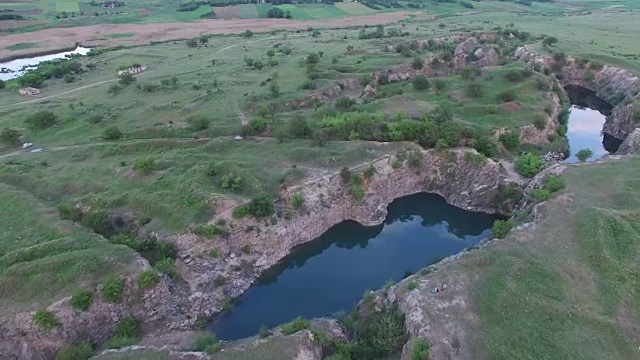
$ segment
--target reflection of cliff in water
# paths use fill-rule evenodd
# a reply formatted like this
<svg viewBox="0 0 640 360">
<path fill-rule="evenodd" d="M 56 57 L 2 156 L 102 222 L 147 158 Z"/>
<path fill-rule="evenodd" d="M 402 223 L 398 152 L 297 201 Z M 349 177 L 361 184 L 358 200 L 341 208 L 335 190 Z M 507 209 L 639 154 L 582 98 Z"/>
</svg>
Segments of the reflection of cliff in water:
<svg viewBox="0 0 640 360">
<path fill-rule="evenodd" d="M 397 199 L 388 206 L 388 215 L 383 224 L 368 228 L 352 221 L 346 221 L 336 225 L 318 238 L 297 247 L 277 265 L 265 272 L 259 280 L 238 299 L 238 303 L 231 311 L 218 315 L 208 327 L 222 340 L 231 340 L 255 335 L 262 324 L 271 327 L 291 320 L 299 316 L 310 318 L 328 316 L 338 311 L 349 311 L 361 298 L 365 290 L 381 288 L 388 280 L 398 281 L 405 277 L 407 270 L 416 271 L 440 259 L 457 253 L 490 236 L 490 229 L 495 217 L 489 214 L 469 212 L 447 204 L 442 197 L 432 194 L 416 194 Z"/>
<path fill-rule="evenodd" d="M 612 114 L 613 107 L 607 102 L 597 96 L 595 92 L 580 86 L 573 85 L 569 85 L 564 87 L 572 106 L 568 125 L 567 138 L 569 141 L 570 153 L 574 154 L 580 150 L 588 148 L 593 151 L 594 155 L 590 160 L 596 160 L 602 156 L 617 151 L 621 143 L 621 141 L 602 131 L 606 118 Z M 574 162 L 578 161 L 575 155 L 571 155 L 565 162 Z"/>
<path fill-rule="evenodd" d="M 446 226 L 447 231 L 462 240 L 467 236 L 479 236 L 486 230 L 486 223 L 474 221 L 469 216 L 470 212 L 448 204 L 441 196 L 434 194 L 421 193 L 394 200 L 388 207 L 388 214 L 383 224 L 367 227 L 353 221 L 344 221 L 332 227 L 317 239 L 296 247 L 275 266 L 265 271 L 256 283 L 260 285 L 267 285 L 276 281 L 278 276 L 285 270 L 299 268 L 305 265 L 308 259 L 320 254 L 332 245 L 345 249 L 366 248 L 370 241 L 380 234 L 385 226 L 398 222 L 405 223 L 420 219 L 423 227 L 428 228 L 440 224 Z"/>
</svg>

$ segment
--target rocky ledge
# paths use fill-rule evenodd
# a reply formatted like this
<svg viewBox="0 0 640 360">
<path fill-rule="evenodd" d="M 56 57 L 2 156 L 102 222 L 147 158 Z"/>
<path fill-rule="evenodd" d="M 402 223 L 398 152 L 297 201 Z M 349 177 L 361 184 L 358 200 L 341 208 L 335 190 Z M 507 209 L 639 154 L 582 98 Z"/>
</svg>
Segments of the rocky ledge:
<svg viewBox="0 0 640 360">
<path fill-rule="evenodd" d="M 594 91 L 598 97 L 606 101 L 613 106 L 613 111 L 607 118 L 602 131 L 621 141 L 625 140 L 640 124 L 640 113 L 637 108 L 640 103 L 640 78 L 635 74 L 627 70 L 612 66 L 585 64 L 578 59 L 569 57 L 565 60 L 557 60 L 549 55 L 540 55 L 531 50 L 530 46 L 523 46 L 516 50 L 514 56 L 517 59 L 535 67 L 552 69 L 563 86 L 572 85 L 579 86 Z M 624 155 L 640 149 L 636 147 L 626 146 Z"/>
<path fill-rule="evenodd" d="M 288 210 L 287 204 L 292 194 L 300 194 L 305 198 L 304 207 L 286 216 L 265 220 L 224 218 L 230 230 L 229 236 L 212 239 L 204 239 L 194 234 L 183 235 L 176 239 L 179 245 L 180 269 L 191 288 L 189 321 L 173 325 L 174 329 L 184 327 L 203 314 L 210 316 L 222 310 L 226 299 L 237 297 L 247 290 L 263 271 L 275 265 L 295 247 L 315 239 L 334 225 L 347 220 L 356 221 L 367 226 L 377 225 L 383 222 L 387 214 L 387 206 L 396 198 L 421 192 L 435 193 L 444 197 L 449 203 L 464 209 L 492 213 L 507 213 L 515 204 L 499 202 L 501 190 L 507 180 L 503 177 L 500 165 L 470 149 L 459 149 L 450 151 L 416 150 L 399 155 L 387 156 L 363 167 L 351 169 L 352 176 L 361 176 L 364 196 L 361 201 L 354 199 L 349 185 L 344 183 L 340 172 L 286 191 L 282 195 L 283 212 Z M 368 178 L 360 173 L 370 166 L 374 175 Z M 214 281 L 219 278 L 225 278 L 225 285 L 217 288 Z M 214 247 L 218 253 L 218 257 L 207 256 Z M 220 223 L 220 219 L 214 219 L 211 223 Z M 249 253 L 240 249 L 251 249 Z"/>
</svg>

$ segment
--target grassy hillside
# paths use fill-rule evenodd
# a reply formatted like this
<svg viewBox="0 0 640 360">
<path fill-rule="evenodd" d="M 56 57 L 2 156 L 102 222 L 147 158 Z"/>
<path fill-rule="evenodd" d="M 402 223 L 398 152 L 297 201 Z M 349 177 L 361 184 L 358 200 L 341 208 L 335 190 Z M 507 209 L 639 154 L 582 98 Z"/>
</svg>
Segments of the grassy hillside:
<svg viewBox="0 0 640 360">
<path fill-rule="evenodd" d="M 569 184 L 564 194 L 546 204 L 540 224 L 492 246 L 470 263 L 470 271 L 480 272 L 482 281 L 476 284 L 474 292 L 477 312 L 482 322 L 482 340 L 480 346 L 484 359 L 637 359 L 640 355 L 637 345 L 640 340 L 640 276 L 640 185 L 636 179 L 640 176 L 640 158 L 635 157 L 622 160 L 584 166 L 570 166 L 563 176 Z"/>
</svg>

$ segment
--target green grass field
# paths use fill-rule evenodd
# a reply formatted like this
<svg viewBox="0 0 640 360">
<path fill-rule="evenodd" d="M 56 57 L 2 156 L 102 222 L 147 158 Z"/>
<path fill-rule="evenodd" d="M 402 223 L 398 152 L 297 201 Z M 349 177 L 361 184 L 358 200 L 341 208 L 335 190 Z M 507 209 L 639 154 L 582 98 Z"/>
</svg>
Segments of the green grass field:
<svg viewBox="0 0 640 360">
<path fill-rule="evenodd" d="M 635 158 L 588 166 L 570 167 L 563 176 L 568 183 L 567 196 L 550 202 L 543 211 L 544 217 L 540 225 L 521 236 L 510 238 L 481 253 L 472 261 L 463 265 L 471 271 L 480 273 L 483 280 L 474 285 L 477 311 L 482 323 L 480 345 L 484 359 L 637 359 L 640 354 L 637 345 L 640 335 L 637 325 L 640 319 L 638 261 L 640 252 L 639 183 L 635 180 L 640 174 L 640 158 Z"/>
</svg>

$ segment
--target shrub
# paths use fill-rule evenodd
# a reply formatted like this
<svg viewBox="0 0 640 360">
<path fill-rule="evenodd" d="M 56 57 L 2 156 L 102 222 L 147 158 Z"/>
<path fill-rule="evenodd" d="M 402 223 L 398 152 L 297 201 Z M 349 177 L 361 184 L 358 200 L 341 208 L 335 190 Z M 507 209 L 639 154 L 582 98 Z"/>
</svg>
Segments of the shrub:
<svg viewBox="0 0 640 360">
<path fill-rule="evenodd" d="M 153 270 L 154 269 L 151 269 L 143 271 L 138 275 L 137 282 L 138 286 L 141 288 L 148 288 L 153 287 L 158 283 L 160 279 L 158 275 L 157 271 Z"/>
<path fill-rule="evenodd" d="M 342 96 L 338 98 L 337 97 L 335 104 L 336 107 L 344 111 L 345 111 L 352 107 L 356 103 L 355 100 L 347 96 Z"/>
<path fill-rule="evenodd" d="M 253 119 L 252 119 L 250 123 L 250 125 L 255 132 L 259 134 L 266 130 L 267 126 L 267 120 L 262 117 L 257 117 Z"/>
<path fill-rule="evenodd" d="M 305 200 L 304 196 L 300 193 L 297 193 L 292 196 L 291 201 L 292 206 L 296 209 L 298 209 L 304 205 Z"/>
<path fill-rule="evenodd" d="M 103 139 L 109 141 L 118 140 L 122 138 L 123 134 L 117 126 L 113 125 L 108 127 L 103 131 Z"/>
<path fill-rule="evenodd" d="M 423 69 L 422 68 L 424 64 L 424 60 L 423 59 L 419 57 L 415 57 L 412 62 L 412 67 L 417 70 Z"/>
<path fill-rule="evenodd" d="M 55 360 L 87 360 L 93 356 L 93 349 L 89 343 L 81 343 L 76 345 L 66 345 L 61 348 L 56 355 Z"/>
<path fill-rule="evenodd" d="M 595 80 L 595 76 L 594 74 L 590 72 L 586 72 L 584 75 L 584 81 L 588 83 L 593 83 Z"/>
<path fill-rule="evenodd" d="M 496 144 L 493 139 L 488 136 L 481 135 L 483 136 L 478 136 L 470 141 L 470 145 L 476 150 L 482 154 L 487 157 L 494 157 L 497 153 L 497 148 Z"/>
<path fill-rule="evenodd" d="M 223 276 L 219 276 L 214 279 L 214 283 L 215 287 L 220 287 L 226 284 L 226 278 Z"/>
<path fill-rule="evenodd" d="M 140 158 L 136 160 L 134 166 L 133 165 L 134 170 L 135 170 L 144 174 L 148 174 L 155 170 L 155 161 L 151 158 L 145 157 L 147 158 Z"/>
<path fill-rule="evenodd" d="M 479 98 L 483 96 L 484 94 L 484 87 L 481 83 L 472 82 L 471 83 L 467 85 L 466 89 L 465 93 L 466 92 L 467 96 L 475 98 Z"/>
<path fill-rule="evenodd" d="M 127 86 L 136 81 L 136 79 L 133 75 L 129 74 L 122 74 L 124 75 L 119 75 L 119 79 L 118 83 L 121 85 L 126 87 Z"/>
<path fill-rule="evenodd" d="M 515 162 L 515 165 L 517 172 L 526 177 L 532 177 L 539 173 L 545 164 L 544 160 L 541 156 L 530 153 L 526 154 L 518 157 Z"/>
<path fill-rule="evenodd" d="M 543 130 L 546 126 L 546 121 L 543 117 L 539 116 L 538 116 L 534 119 L 533 123 L 534 127 L 539 130 Z"/>
<path fill-rule="evenodd" d="M 417 287 L 419 287 L 417 282 L 415 281 L 409 281 L 407 285 L 407 291 L 412 291 L 419 288 Z"/>
<path fill-rule="evenodd" d="M 241 35 L 246 38 L 251 38 L 253 36 L 253 32 L 249 30 L 247 30 Z"/>
<path fill-rule="evenodd" d="M 259 337 L 263 339 L 268 337 L 272 334 L 270 330 L 266 325 L 262 324 L 259 329 Z"/>
<path fill-rule="evenodd" d="M 583 162 L 589 159 L 589 158 L 593 156 L 593 151 L 587 148 L 586 149 L 582 149 L 580 150 L 575 154 L 579 161 Z"/>
<path fill-rule="evenodd" d="M 238 206 L 233 209 L 232 216 L 235 218 L 241 218 L 247 216 L 249 213 L 249 209 L 247 205 L 245 204 L 243 204 Z"/>
<path fill-rule="evenodd" d="M 374 166 L 373 165 L 369 165 L 365 171 L 363 173 L 364 177 L 368 179 L 372 178 L 376 172 L 376 170 Z"/>
<path fill-rule="evenodd" d="M 490 114 L 497 114 L 499 110 L 498 108 L 499 107 L 494 104 L 488 104 L 490 105 L 486 105 L 484 108 L 485 113 Z"/>
<path fill-rule="evenodd" d="M 530 192 L 529 195 L 532 198 L 539 201 L 543 201 L 549 199 L 551 195 L 549 191 L 541 188 L 542 189 L 535 189 Z"/>
<path fill-rule="evenodd" d="M 26 121 L 29 125 L 35 129 L 41 130 L 46 129 L 52 126 L 57 122 L 58 118 L 55 114 L 49 111 L 39 111 L 27 117 Z"/>
<path fill-rule="evenodd" d="M 497 100 L 500 102 L 506 102 L 515 101 L 516 97 L 516 94 L 514 90 L 505 90 L 497 95 Z"/>
<path fill-rule="evenodd" d="M 274 207 L 272 199 L 267 195 L 262 195 L 253 198 L 247 205 L 248 209 L 248 213 L 254 216 L 259 218 L 261 217 L 265 217 L 269 216 L 274 213 Z"/>
<path fill-rule="evenodd" d="M 546 178 L 545 178 L 543 182 L 543 188 L 547 190 L 551 193 L 557 192 L 565 187 L 565 183 L 563 179 L 561 177 L 557 176 L 550 176 Z"/>
<path fill-rule="evenodd" d="M 42 330 L 47 331 L 59 325 L 58 321 L 53 313 L 45 309 L 38 309 L 34 314 L 32 318 L 37 327 Z"/>
<path fill-rule="evenodd" d="M 192 131 L 199 131 L 206 130 L 210 125 L 210 121 L 207 117 L 203 116 L 199 116 L 189 120 Z"/>
<path fill-rule="evenodd" d="M 310 322 L 307 320 L 301 317 L 297 317 L 297 318 L 288 323 L 281 326 L 281 330 L 283 334 L 288 335 L 289 335 L 293 334 L 302 330 L 308 329 L 310 326 Z"/>
<path fill-rule="evenodd" d="M 113 303 L 119 303 L 122 299 L 125 286 L 124 279 L 119 277 L 112 277 L 107 279 L 100 289 L 101 296 L 108 302 Z"/>
<path fill-rule="evenodd" d="M 558 41 L 559 40 L 555 37 L 552 36 L 548 36 L 544 38 L 542 42 L 544 44 L 542 45 L 550 46 L 556 44 Z"/>
<path fill-rule="evenodd" d="M 430 346 L 427 340 L 421 338 L 417 338 L 414 342 L 412 346 L 411 355 L 411 360 L 430 360 Z"/>
<path fill-rule="evenodd" d="M 413 86 L 416 90 L 423 91 L 421 90 L 426 90 L 430 87 L 430 83 L 426 77 L 422 75 L 417 75 L 419 76 L 414 77 L 412 81 Z"/>
<path fill-rule="evenodd" d="M 105 345 L 105 347 L 113 349 L 120 348 L 125 346 L 134 345 L 138 343 L 140 339 L 142 334 L 141 329 L 137 321 L 132 317 L 127 317 L 119 320 L 116 326 L 116 330 L 114 335 Z"/>
<path fill-rule="evenodd" d="M 434 86 L 435 91 L 438 93 L 442 93 L 446 88 L 446 82 L 443 80 L 439 78 L 437 78 L 432 81 Z"/>
<path fill-rule="evenodd" d="M 78 290 L 71 295 L 70 304 L 72 308 L 85 311 L 89 309 L 93 301 L 93 292 L 86 290 Z"/>
<path fill-rule="evenodd" d="M 0 142 L 8 146 L 14 147 L 20 145 L 21 141 L 21 135 L 19 131 L 15 129 L 11 128 L 4 128 L 0 134 Z"/>
<path fill-rule="evenodd" d="M 340 172 L 340 176 L 342 180 L 343 183 L 346 184 L 350 183 L 352 174 L 351 175 L 351 171 L 346 166 L 342 168 Z"/>
<path fill-rule="evenodd" d="M 505 237 L 513 227 L 513 223 L 511 221 L 507 220 L 497 220 L 493 222 L 492 230 L 492 234 L 493 238 L 501 239 Z"/>
<path fill-rule="evenodd" d="M 210 256 L 213 258 L 217 258 L 219 255 L 219 253 L 217 249 L 214 248 L 210 250 L 209 255 Z"/>
<path fill-rule="evenodd" d="M 602 69 L 604 65 L 600 62 L 596 61 L 591 61 L 589 64 L 589 68 L 594 70 L 598 70 Z"/>
<path fill-rule="evenodd" d="M 244 245 L 239 249 L 245 254 L 249 254 L 251 253 L 251 249 L 250 245 L 246 244 L 248 245 Z"/>
<path fill-rule="evenodd" d="M 176 271 L 175 263 L 174 259 L 168 257 L 157 261 L 153 266 L 155 270 L 159 271 L 161 273 L 166 274 L 169 278 L 174 279 L 178 276 L 177 269 Z"/>
<path fill-rule="evenodd" d="M 504 133 L 499 136 L 499 140 L 507 150 L 511 150 L 512 151 L 516 149 L 517 149 L 520 144 L 519 138 L 519 134 L 515 132 L 510 131 L 505 133 Z"/>
</svg>

